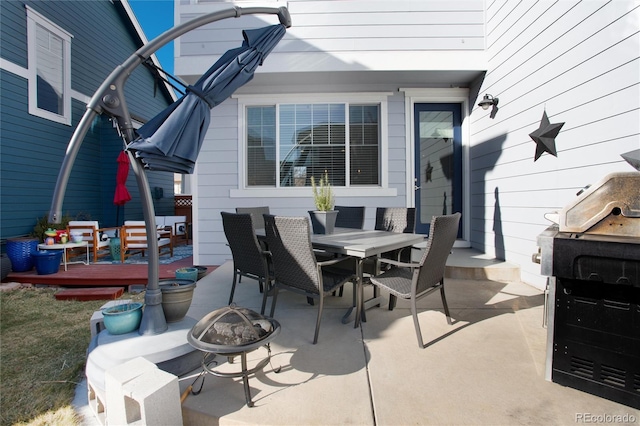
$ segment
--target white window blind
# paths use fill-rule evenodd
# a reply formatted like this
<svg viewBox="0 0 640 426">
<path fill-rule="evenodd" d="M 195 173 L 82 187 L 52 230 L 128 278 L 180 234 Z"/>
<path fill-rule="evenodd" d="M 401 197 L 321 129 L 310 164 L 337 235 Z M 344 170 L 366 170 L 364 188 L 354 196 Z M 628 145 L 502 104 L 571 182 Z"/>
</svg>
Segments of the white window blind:
<svg viewBox="0 0 640 426">
<path fill-rule="evenodd" d="M 29 76 L 29 113 L 50 120 L 71 125 L 71 42 L 72 36 L 66 31 L 50 21 L 26 5 L 27 15 L 27 29 Z"/>
<path fill-rule="evenodd" d="M 249 187 L 261 186 L 273 187 L 310 186 L 312 175 L 316 180 L 326 173 L 332 186 L 348 187 L 362 185 L 373 186 L 380 185 L 380 104 L 317 103 L 313 104 L 280 104 L 269 106 L 248 106 L 246 111 L 247 121 L 247 139 L 246 143 L 247 181 Z"/>
</svg>

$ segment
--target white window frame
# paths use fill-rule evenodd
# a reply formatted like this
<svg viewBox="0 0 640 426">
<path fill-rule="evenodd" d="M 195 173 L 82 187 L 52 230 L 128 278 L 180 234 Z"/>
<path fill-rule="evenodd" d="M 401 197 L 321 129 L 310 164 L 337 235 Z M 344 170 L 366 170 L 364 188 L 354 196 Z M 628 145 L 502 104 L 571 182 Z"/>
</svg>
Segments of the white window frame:
<svg viewBox="0 0 640 426">
<path fill-rule="evenodd" d="M 306 104 L 329 103 L 368 104 L 378 104 L 380 108 L 380 158 L 380 184 L 371 186 L 333 187 L 335 196 L 346 197 L 396 196 L 398 191 L 394 188 L 389 188 L 388 181 L 388 98 L 394 94 L 390 92 L 376 92 L 372 93 L 325 93 L 262 95 L 237 95 L 231 96 L 238 100 L 238 188 L 230 191 L 230 198 L 271 197 L 308 197 L 309 187 L 247 187 L 246 140 L 246 113 L 247 107 L 262 106 L 272 106 L 278 104 Z"/>
<path fill-rule="evenodd" d="M 68 125 L 72 125 L 71 108 L 71 45 L 72 35 L 37 12 L 28 6 L 25 6 L 27 11 L 27 29 L 28 61 L 29 65 L 28 72 L 28 77 L 29 113 L 36 116 L 52 121 Z M 37 24 L 59 37 L 63 40 L 63 53 L 64 57 L 63 66 L 63 114 L 60 115 L 37 107 L 37 69 L 36 65 L 37 61 L 36 30 Z"/>
</svg>

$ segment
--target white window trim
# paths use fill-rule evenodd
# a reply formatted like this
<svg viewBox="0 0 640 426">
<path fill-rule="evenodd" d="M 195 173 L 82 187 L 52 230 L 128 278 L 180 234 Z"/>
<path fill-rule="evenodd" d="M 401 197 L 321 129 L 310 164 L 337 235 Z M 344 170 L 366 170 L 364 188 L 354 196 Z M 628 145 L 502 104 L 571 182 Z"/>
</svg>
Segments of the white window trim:
<svg viewBox="0 0 640 426">
<path fill-rule="evenodd" d="M 72 35 L 37 12 L 29 6 L 25 6 L 27 11 L 27 29 L 28 61 L 29 65 L 28 74 L 29 113 L 42 118 L 67 125 L 72 125 L 71 108 L 71 43 Z M 37 79 L 36 58 L 36 48 L 35 44 L 36 36 L 36 24 L 40 25 L 64 40 L 64 88 L 63 92 L 64 102 L 63 115 L 59 115 L 39 108 L 37 106 Z"/>
<path fill-rule="evenodd" d="M 380 105 L 380 186 L 334 187 L 334 195 L 340 197 L 352 197 L 397 196 L 397 189 L 388 187 L 388 97 L 394 94 L 390 92 L 374 92 L 370 93 L 329 93 L 250 95 L 233 95 L 232 98 L 238 99 L 238 189 L 231 189 L 230 198 L 275 197 L 287 198 L 308 197 L 309 187 L 288 187 L 284 188 L 262 187 L 247 187 L 245 157 L 246 151 L 245 140 L 246 125 L 245 112 L 247 106 L 263 106 L 288 103 L 302 103 L 306 104 L 319 103 L 347 103 L 351 104 L 366 103 L 375 103 Z"/>
</svg>

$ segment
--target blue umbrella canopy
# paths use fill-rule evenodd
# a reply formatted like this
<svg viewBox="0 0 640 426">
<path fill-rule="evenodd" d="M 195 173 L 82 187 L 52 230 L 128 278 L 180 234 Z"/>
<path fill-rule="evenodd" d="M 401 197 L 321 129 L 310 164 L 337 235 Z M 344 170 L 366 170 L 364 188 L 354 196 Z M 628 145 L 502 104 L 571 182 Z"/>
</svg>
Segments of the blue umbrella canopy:
<svg viewBox="0 0 640 426">
<path fill-rule="evenodd" d="M 128 145 L 128 149 L 135 151 L 136 158 L 140 158 L 146 169 L 189 174 L 193 172 L 194 166 L 210 121 L 210 110 L 228 98 L 237 89 L 251 80 L 257 67 L 262 64 L 266 57 L 286 33 L 285 25 L 279 24 L 262 28 L 243 31 L 244 42 L 241 47 L 227 51 L 193 86 L 187 87 L 187 93 L 148 122 L 138 130 L 139 137 Z"/>
</svg>

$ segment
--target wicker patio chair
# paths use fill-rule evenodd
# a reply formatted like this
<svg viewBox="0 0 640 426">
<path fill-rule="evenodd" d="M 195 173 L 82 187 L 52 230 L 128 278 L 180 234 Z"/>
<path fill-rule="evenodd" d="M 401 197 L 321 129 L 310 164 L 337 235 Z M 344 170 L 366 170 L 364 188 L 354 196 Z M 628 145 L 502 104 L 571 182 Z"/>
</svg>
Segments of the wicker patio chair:
<svg viewBox="0 0 640 426">
<path fill-rule="evenodd" d="M 355 289 L 355 260 L 351 258 L 335 258 L 325 261 L 318 262 L 311 244 L 309 220 L 305 217 L 289 217 L 265 215 L 265 221 L 266 239 L 271 255 L 274 271 L 275 282 L 273 292 L 270 317 L 274 316 L 278 293 L 279 289 L 283 288 L 318 300 L 318 312 L 313 343 L 317 344 L 325 296 L 331 295 L 335 290 L 347 282 L 352 281 Z M 330 265 L 343 264 L 350 264 L 351 268 L 337 269 L 329 268 Z"/>
<path fill-rule="evenodd" d="M 444 283 L 444 275 L 446 262 L 457 236 L 461 213 L 456 213 L 451 215 L 439 216 L 433 216 L 431 223 L 430 232 L 426 248 L 419 263 L 405 263 L 390 259 L 379 258 L 378 262 L 390 264 L 394 266 L 381 274 L 370 278 L 371 283 L 379 288 L 386 290 L 390 293 L 389 310 L 393 310 L 397 297 L 410 300 L 412 313 L 418 341 L 420 347 L 424 348 L 423 341 L 417 315 L 417 300 L 428 295 L 436 290 L 440 290 L 444 310 L 448 323 L 451 324 L 451 318 L 445 296 Z"/>
<path fill-rule="evenodd" d="M 338 213 L 335 226 L 337 227 L 357 229 L 362 229 L 364 225 L 365 206 L 335 206 L 334 209 L 338 211 Z"/>
<path fill-rule="evenodd" d="M 253 216 L 249 213 L 239 213 L 221 212 L 225 235 L 232 253 L 234 268 L 234 273 L 232 286 L 229 299 L 229 304 L 232 304 L 237 281 L 239 283 L 242 276 L 248 277 L 258 281 L 260 291 L 263 295 L 261 310 L 261 314 L 264 314 L 266 302 L 273 278 L 266 253 L 257 239 L 254 226 Z"/>
<path fill-rule="evenodd" d="M 262 206 L 258 207 L 236 207 L 236 213 L 250 213 L 253 221 L 253 225 L 255 229 L 264 229 L 264 221 L 263 214 L 270 214 L 270 210 L 268 206 Z"/>
<path fill-rule="evenodd" d="M 378 230 L 401 233 L 413 233 L 415 230 L 415 208 L 409 208 L 396 207 L 392 208 L 377 208 L 376 215 L 375 229 Z M 408 263 L 411 259 L 411 251 L 409 247 L 406 249 L 396 250 L 392 252 L 384 253 L 381 257 L 390 259 L 401 260 Z"/>
</svg>

